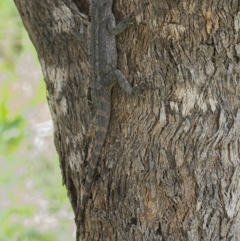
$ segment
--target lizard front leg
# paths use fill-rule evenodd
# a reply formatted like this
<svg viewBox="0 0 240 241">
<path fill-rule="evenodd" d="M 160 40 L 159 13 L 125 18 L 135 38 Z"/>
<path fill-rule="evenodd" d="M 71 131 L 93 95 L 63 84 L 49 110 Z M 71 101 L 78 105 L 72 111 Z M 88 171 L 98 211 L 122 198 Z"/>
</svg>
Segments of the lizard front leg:
<svg viewBox="0 0 240 241">
<path fill-rule="evenodd" d="M 109 32 L 113 35 L 117 35 L 121 33 L 126 30 L 126 29 L 132 25 L 133 25 L 134 19 L 133 20 L 133 15 L 128 15 L 120 22 L 116 25 L 115 18 L 113 14 L 111 15 L 110 15 L 107 21 L 107 28 Z"/>
</svg>

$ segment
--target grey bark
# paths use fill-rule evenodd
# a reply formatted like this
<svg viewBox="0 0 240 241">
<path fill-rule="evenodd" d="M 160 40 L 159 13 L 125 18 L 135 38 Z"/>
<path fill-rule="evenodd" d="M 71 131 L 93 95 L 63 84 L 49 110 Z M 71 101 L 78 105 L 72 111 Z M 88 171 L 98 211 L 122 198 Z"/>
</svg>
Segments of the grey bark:
<svg viewBox="0 0 240 241">
<path fill-rule="evenodd" d="M 216 240 L 240 240 L 240 216 L 239 212 L 240 198 L 240 167 L 239 163 L 240 109 L 239 93 L 240 79 L 240 69 L 239 65 L 240 49 L 239 39 L 240 17 L 239 0 L 205 0 L 201 1 L 193 0 L 152 0 L 147 2 L 143 0 L 115 1 L 113 12 L 118 20 L 135 10 L 137 24 L 117 37 L 118 57 L 118 67 L 133 84 L 143 81 L 159 88 L 147 91 L 144 97 L 130 97 L 117 86 L 113 87 L 111 120 L 108 134 L 93 184 L 91 198 L 88 203 L 84 225 L 85 231 L 77 240 L 181 240 L 185 241 Z M 89 101 L 90 73 L 87 58 L 87 47 L 89 15 L 87 1 L 75 1 L 49 0 L 14 0 L 24 24 L 37 50 L 45 79 L 49 106 L 53 117 L 55 142 L 59 156 L 63 179 L 75 214 L 86 172 L 86 166 L 92 140 L 89 134 L 92 107 Z"/>
</svg>

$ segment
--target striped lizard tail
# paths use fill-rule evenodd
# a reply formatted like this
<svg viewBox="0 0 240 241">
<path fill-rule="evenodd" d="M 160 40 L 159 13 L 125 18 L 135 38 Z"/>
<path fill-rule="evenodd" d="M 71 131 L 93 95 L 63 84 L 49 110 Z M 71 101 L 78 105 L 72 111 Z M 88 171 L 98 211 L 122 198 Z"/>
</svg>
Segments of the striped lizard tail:
<svg viewBox="0 0 240 241">
<path fill-rule="evenodd" d="M 80 222 L 82 223 L 84 218 L 85 208 L 89 198 L 91 192 L 91 188 L 94 178 L 94 176 L 101 153 L 106 137 L 108 130 L 111 112 L 111 102 L 110 98 L 108 98 L 109 95 L 105 93 L 101 93 L 99 96 L 99 100 L 98 105 L 96 116 L 96 125 L 95 136 L 92 153 L 91 154 L 91 159 L 89 162 L 88 167 L 88 171 L 85 184 L 82 192 L 82 196 L 80 208 L 79 213 Z"/>
</svg>

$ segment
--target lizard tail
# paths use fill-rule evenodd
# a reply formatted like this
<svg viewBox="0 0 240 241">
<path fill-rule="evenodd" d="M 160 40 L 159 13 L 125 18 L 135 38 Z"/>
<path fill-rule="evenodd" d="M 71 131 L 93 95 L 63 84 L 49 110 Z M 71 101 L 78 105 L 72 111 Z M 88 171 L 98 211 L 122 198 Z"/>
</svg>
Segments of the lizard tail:
<svg viewBox="0 0 240 241">
<path fill-rule="evenodd" d="M 93 182 L 94 176 L 101 153 L 106 137 L 108 130 L 111 112 L 111 107 L 110 100 L 105 96 L 100 100 L 99 101 L 96 116 L 96 123 L 95 138 L 91 155 L 91 159 L 88 166 L 88 171 L 85 184 L 83 189 L 82 196 L 81 204 L 79 212 L 81 222 L 81 224 L 84 218 L 85 208 L 91 192 L 91 187 Z"/>
</svg>

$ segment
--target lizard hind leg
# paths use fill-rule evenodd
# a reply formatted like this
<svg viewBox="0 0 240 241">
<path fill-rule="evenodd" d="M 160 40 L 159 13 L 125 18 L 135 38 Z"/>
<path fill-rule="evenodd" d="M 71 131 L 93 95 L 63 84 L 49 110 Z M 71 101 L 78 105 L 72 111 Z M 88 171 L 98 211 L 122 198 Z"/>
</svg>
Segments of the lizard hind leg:
<svg viewBox="0 0 240 241">
<path fill-rule="evenodd" d="M 122 89 L 126 91 L 128 94 L 132 94 L 133 90 L 133 89 L 128 81 L 120 70 L 116 69 L 115 69 L 111 71 L 106 75 L 104 77 L 102 80 L 103 85 L 105 86 L 109 86 L 113 85 L 117 82 L 118 82 Z"/>
<path fill-rule="evenodd" d="M 142 93 L 146 87 L 143 83 L 140 83 L 140 84 L 133 87 L 132 87 L 121 71 L 117 69 L 110 71 L 107 75 L 106 74 L 102 80 L 103 85 L 108 86 L 114 85 L 116 82 L 117 81 L 123 90 L 125 90 L 128 94 L 133 95 L 138 95 Z"/>
</svg>

